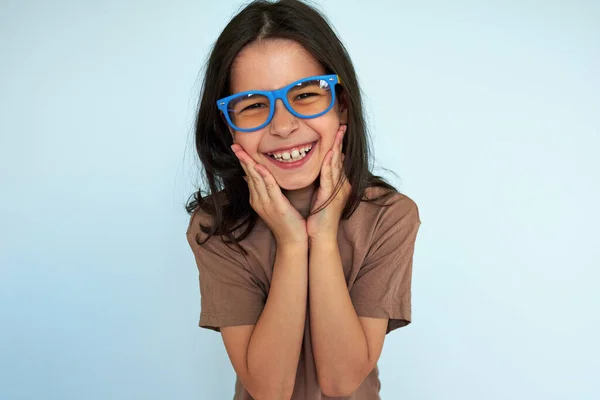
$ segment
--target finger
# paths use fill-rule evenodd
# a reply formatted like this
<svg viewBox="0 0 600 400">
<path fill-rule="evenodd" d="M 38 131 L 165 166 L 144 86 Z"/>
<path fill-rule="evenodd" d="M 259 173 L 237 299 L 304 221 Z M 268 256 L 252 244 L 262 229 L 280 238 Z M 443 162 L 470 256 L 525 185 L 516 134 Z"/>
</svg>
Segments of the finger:
<svg viewBox="0 0 600 400">
<path fill-rule="evenodd" d="M 261 200 L 256 188 L 256 179 L 253 178 L 250 171 L 251 168 L 249 164 L 253 161 L 242 148 L 238 145 L 233 145 L 232 148 L 242 167 L 246 175 L 247 176 L 243 177 L 247 184 L 249 189 L 250 201 L 251 205 L 258 206 L 258 204 Z"/>
<path fill-rule="evenodd" d="M 244 171 L 246 176 L 249 176 L 248 168 L 246 164 L 245 157 L 244 155 L 247 154 L 242 150 L 236 150 L 238 151 L 234 151 L 235 156 L 237 157 L 240 164 Z"/>
<path fill-rule="evenodd" d="M 236 151 L 236 155 L 240 160 L 248 177 L 251 182 L 251 186 L 255 193 L 255 199 L 265 204 L 270 203 L 270 199 L 263 179 L 261 175 L 256 171 L 256 166 L 260 165 L 258 164 L 243 150 Z"/>
<path fill-rule="evenodd" d="M 336 136 L 336 140 L 333 148 L 334 150 L 334 154 L 332 162 L 333 174 L 333 178 L 336 183 L 339 181 L 341 173 L 342 158 L 342 154 L 343 138 L 345 133 L 347 129 L 347 125 L 341 125 Z"/>
<path fill-rule="evenodd" d="M 333 185 L 337 185 L 339 181 L 340 175 L 341 150 L 341 146 L 343 134 L 343 126 L 337 133 L 335 142 L 332 150 L 333 152 L 331 163 Z"/>
<path fill-rule="evenodd" d="M 343 151 L 343 143 L 344 137 L 346 133 L 347 129 L 347 125 L 343 125 L 343 128 L 340 135 L 339 142 L 339 148 L 338 146 L 339 153 L 339 157 L 338 159 L 340 163 L 343 163 L 343 156 L 344 158 Z"/>
<path fill-rule="evenodd" d="M 347 125 L 343 125 L 343 128 L 339 143 L 340 153 L 342 152 L 343 148 L 342 149 L 343 143 L 343 139 L 347 131 Z"/>
<path fill-rule="evenodd" d="M 336 133 L 336 134 L 332 148 L 332 150 L 337 151 L 339 151 L 338 155 L 334 153 L 334 163 L 337 163 L 339 155 L 339 153 L 341 153 L 341 149 L 342 139 L 344 131 L 344 127 L 342 124 Z"/>
<path fill-rule="evenodd" d="M 283 195 L 280 188 L 278 184 L 272 175 L 268 170 L 268 169 L 261 165 L 257 165 L 255 168 L 259 173 L 262 177 L 268 194 L 271 200 L 274 204 L 281 205 L 280 201 L 281 202 Z"/>
<path fill-rule="evenodd" d="M 251 174 L 251 178 L 254 182 L 254 187 L 256 191 L 258 197 L 263 205 L 270 204 L 271 200 L 268 192 L 263 178 L 259 172 L 258 174 L 257 167 L 261 168 L 259 164 L 254 163 L 249 169 Z"/>
<path fill-rule="evenodd" d="M 331 169 L 331 187 L 334 188 L 338 185 L 340 177 L 339 159 L 339 155 L 336 154 L 337 150 L 332 153 L 333 154 L 330 167 Z"/>
<path fill-rule="evenodd" d="M 247 176 L 242 177 L 247 184 L 249 192 L 249 199 L 250 205 L 254 208 L 257 203 L 257 197 L 256 192 L 253 186 L 253 180 Z"/>
<path fill-rule="evenodd" d="M 348 180 L 345 171 L 344 164 L 345 158 L 345 154 L 341 154 L 339 168 L 340 178 L 343 182 L 347 182 Z"/>
<path fill-rule="evenodd" d="M 239 161 L 247 176 L 251 178 L 251 170 L 254 164 L 256 164 L 254 160 L 242 149 L 240 147 L 240 150 L 236 151 L 235 154 Z"/>
<path fill-rule="evenodd" d="M 325 156 L 321 170 L 320 185 L 324 191 L 324 196 L 330 196 L 334 183 L 332 173 L 332 166 L 333 150 L 330 150 Z"/>
<path fill-rule="evenodd" d="M 339 158 L 339 163 L 332 167 L 334 171 L 334 178 L 335 186 L 333 190 L 332 190 L 336 197 L 339 196 L 340 190 L 343 194 L 348 181 L 345 174 L 344 165 L 345 155 L 342 153 Z"/>
</svg>

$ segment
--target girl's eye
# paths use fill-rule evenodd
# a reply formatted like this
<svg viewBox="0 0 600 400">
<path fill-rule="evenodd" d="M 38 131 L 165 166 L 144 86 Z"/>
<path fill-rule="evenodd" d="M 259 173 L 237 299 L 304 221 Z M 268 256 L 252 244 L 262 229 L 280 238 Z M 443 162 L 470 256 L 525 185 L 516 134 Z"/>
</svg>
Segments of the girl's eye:
<svg viewBox="0 0 600 400">
<path fill-rule="evenodd" d="M 295 99 L 298 100 L 302 100 L 310 97 L 317 96 L 317 94 L 316 93 L 312 93 L 308 92 L 309 93 L 303 93 L 298 95 Z"/>
<path fill-rule="evenodd" d="M 253 109 L 257 109 L 262 107 L 266 107 L 266 105 L 262 103 L 255 103 L 253 104 L 252 104 L 243 108 L 240 112 L 248 111 Z"/>
</svg>

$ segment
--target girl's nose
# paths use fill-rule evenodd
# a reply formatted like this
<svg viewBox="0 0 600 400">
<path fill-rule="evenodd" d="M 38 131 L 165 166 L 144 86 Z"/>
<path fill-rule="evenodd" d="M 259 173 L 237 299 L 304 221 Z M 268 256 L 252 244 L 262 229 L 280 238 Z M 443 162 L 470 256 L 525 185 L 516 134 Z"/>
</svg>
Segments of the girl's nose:
<svg viewBox="0 0 600 400">
<path fill-rule="evenodd" d="M 275 109 L 273 117 L 270 123 L 270 134 L 277 135 L 283 137 L 287 137 L 298 128 L 298 124 L 297 117 L 290 113 L 286 107 L 281 99 L 277 99 L 275 103 Z"/>
</svg>

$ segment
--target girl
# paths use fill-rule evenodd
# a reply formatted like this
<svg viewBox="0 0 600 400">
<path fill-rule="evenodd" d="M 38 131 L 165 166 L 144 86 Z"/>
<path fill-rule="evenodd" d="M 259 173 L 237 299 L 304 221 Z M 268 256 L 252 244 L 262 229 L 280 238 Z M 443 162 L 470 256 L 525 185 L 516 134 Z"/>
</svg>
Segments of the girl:
<svg viewBox="0 0 600 400">
<path fill-rule="evenodd" d="M 195 192 L 186 207 L 191 216 L 187 236 L 199 269 L 201 308 L 199 326 L 220 332 L 236 374 L 235 399 L 311 399 L 342 398 L 362 400 L 379 399 L 378 361 L 386 334 L 411 322 L 411 278 L 414 244 L 420 222 L 416 204 L 369 171 L 369 153 L 359 85 L 348 53 L 324 17 L 318 11 L 298 0 L 284 0 L 277 2 L 253 1 L 231 20 L 217 40 L 208 61 L 196 123 L 196 148 L 203 166 L 209 193 Z"/>
</svg>

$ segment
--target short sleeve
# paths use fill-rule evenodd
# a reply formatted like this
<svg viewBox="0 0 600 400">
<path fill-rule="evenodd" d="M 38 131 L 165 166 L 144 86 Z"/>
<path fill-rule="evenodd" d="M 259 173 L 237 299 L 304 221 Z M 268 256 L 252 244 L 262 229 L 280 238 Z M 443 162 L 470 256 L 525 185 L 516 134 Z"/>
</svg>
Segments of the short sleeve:
<svg viewBox="0 0 600 400">
<path fill-rule="evenodd" d="M 401 197 L 390 205 L 383 208 L 376 223 L 376 228 L 368 252 L 350 291 L 352 301 L 358 316 L 389 319 L 386 334 L 397 328 L 408 325 L 411 321 L 411 289 L 413 254 L 417 233 L 421 222 L 417 206 L 411 199 L 403 195 L 397 195 Z"/>
<path fill-rule="evenodd" d="M 193 251 L 199 273 L 199 281 L 201 300 L 201 309 L 199 326 L 220 332 L 220 327 L 256 324 L 261 314 L 267 297 L 257 279 L 249 269 L 242 253 L 231 245 L 225 244 L 219 235 L 212 236 L 205 243 L 199 244 L 195 240 L 199 229 L 191 224 L 197 224 L 196 220 L 192 218 L 187 234 L 188 242 Z"/>
</svg>

